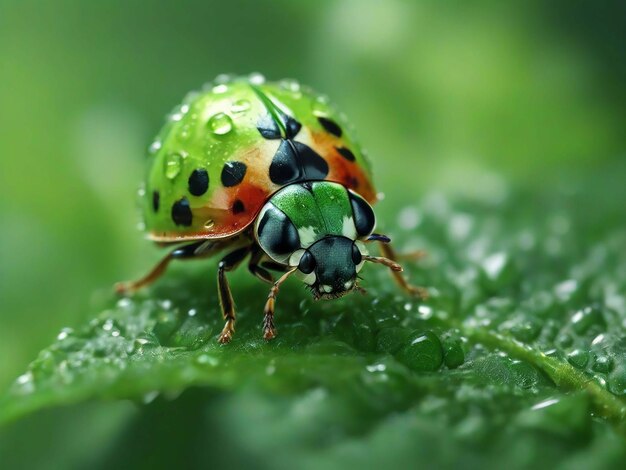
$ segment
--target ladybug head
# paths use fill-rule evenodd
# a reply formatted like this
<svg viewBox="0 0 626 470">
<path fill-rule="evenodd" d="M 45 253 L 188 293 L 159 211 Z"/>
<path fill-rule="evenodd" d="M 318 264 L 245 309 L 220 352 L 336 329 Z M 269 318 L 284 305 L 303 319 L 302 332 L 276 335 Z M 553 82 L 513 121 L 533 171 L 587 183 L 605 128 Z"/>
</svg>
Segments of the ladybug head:
<svg viewBox="0 0 626 470">
<path fill-rule="evenodd" d="M 329 299 L 341 297 L 357 287 L 357 274 L 363 266 L 364 260 L 363 255 L 357 243 L 343 236 L 326 236 L 312 245 L 308 249 L 295 252 L 293 257 L 299 257 L 297 272 L 302 281 L 309 285 L 313 294 L 316 299 Z"/>
<path fill-rule="evenodd" d="M 357 284 L 357 274 L 368 257 L 362 240 L 366 240 L 375 228 L 375 218 L 373 210 L 364 199 L 338 184 L 329 182 L 315 182 L 287 186 L 273 196 L 260 212 L 255 227 L 255 236 L 260 247 L 268 257 L 292 272 L 309 286 L 316 299 L 328 299 L 340 297 L 354 289 L 360 290 Z"/>
</svg>

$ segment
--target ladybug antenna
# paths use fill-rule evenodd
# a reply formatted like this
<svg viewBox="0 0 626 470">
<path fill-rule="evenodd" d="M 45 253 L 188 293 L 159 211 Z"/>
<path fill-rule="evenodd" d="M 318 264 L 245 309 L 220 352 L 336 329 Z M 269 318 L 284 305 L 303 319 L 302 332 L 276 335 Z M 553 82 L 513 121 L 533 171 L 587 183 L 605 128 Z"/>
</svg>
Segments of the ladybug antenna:
<svg viewBox="0 0 626 470">
<path fill-rule="evenodd" d="M 388 258 L 383 257 L 367 256 L 363 256 L 363 260 L 383 265 L 395 272 L 402 272 L 403 270 L 402 266 L 392 260 Z"/>
<path fill-rule="evenodd" d="M 373 233 L 368 237 L 367 241 L 378 241 L 382 243 L 389 243 L 392 241 L 391 240 L 388 236 L 380 234 Z"/>
</svg>

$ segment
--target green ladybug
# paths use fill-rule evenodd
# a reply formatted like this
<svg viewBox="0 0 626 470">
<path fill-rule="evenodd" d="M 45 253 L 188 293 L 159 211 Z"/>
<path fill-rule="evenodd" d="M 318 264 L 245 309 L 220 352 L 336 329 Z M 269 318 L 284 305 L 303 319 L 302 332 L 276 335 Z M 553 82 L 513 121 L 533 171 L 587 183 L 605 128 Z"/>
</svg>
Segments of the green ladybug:
<svg viewBox="0 0 626 470">
<path fill-rule="evenodd" d="M 223 252 L 217 273 L 220 304 L 226 323 L 218 339 L 221 344 L 232 340 L 235 320 L 234 303 L 226 275 L 247 259 L 250 272 L 272 286 L 264 309 L 263 336 L 269 340 L 275 337 L 274 316 L 275 301 L 280 285 L 293 274 L 307 284 L 316 300 L 340 297 L 352 291 L 360 291 L 357 275 L 365 262 L 379 263 L 389 267 L 399 285 L 412 294 L 425 298 L 426 290 L 408 284 L 403 277 L 388 237 L 373 233 L 377 221 L 371 206 L 377 199 L 368 162 L 338 115 L 323 97 L 293 81 L 266 83 L 259 74 L 247 78 L 222 76 L 201 92 L 188 94 L 182 105 L 174 110 L 164 128 L 151 147 L 151 160 L 143 200 L 143 212 L 149 238 L 160 244 L 173 245 L 174 249 L 158 263 L 148 275 L 136 282 L 120 283 L 115 287 L 119 293 L 129 293 L 155 281 L 173 259 L 207 258 Z M 370 242 L 379 242 L 384 257 L 370 256 L 367 247 Z M 270 271 L 283 273 L 276 281 Z"/>
</svg>

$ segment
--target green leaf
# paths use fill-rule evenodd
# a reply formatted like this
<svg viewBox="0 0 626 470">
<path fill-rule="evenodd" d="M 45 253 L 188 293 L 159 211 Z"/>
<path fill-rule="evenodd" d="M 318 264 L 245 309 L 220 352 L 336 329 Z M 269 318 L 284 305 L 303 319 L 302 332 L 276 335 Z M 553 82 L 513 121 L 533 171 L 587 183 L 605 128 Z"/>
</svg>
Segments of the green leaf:
<svg viewBox="0 0 626 470">
<path fill-rule="evenodd" d="M 409 277 L 431 287 L 431 298 L 423 303 L 402 294 L 383 270 L 369 265 L 364 283 L 370 295 L 354 295 L 332 302 L 314 302 L 295 280 L 280 291 L 277 306 L 278 338 L 268 343 L 261 339 L 260 319 L 267 288 L 243 272 L 231 276 L 239 317 L 233 343 L 222 347 L 214 340 L 221 327 L 213 279 L 214 263 L 182 264 L 171 270 L 156 286 L 130 299 L 106 295 L 98 315 L 85 326 L 61 331 L 54 343 L 43 351 L 0 401 L 0 421 L 7 424 L 38 410 L 89 401 L 131 399 L 141 407 L 185 410 L 178 433 L 189 436 L 185 427 L 200 411 L 218 417 L 220 432 L 246 448 L 246 455 L 264 456 L 268 465 L 289 466 L 290 461 L 306 459 L 308 466 L 416 462 L 427 457 L 430 464 L 455 465 L 467 462 L 488 467 L 494 458 L 508 459 L 521 467 L 577 460 L 600 466 L 613 464 L 626 457 L 626 298 L 626 234 L 612 220 L 594 216 L 593 205 L 578 197 L 575 211 L 566 211 L 558 200 L 534 198 L 544 208 L 540 220 L 518 208 L 528 206 L 528 194 L 511 194 L 502 202 L 461 201 L 452 203 L 436 195 L 423 202 L 421 222 L 416 230 L 410 207 L 398 211 L 397 248 L 427 248 L 430 257 L 418 267 L 405 263 Z M 207 391 L 227 392 L 219 401 Z M 167 444 L 155 454 L 166 455 Z"/>
</svg>

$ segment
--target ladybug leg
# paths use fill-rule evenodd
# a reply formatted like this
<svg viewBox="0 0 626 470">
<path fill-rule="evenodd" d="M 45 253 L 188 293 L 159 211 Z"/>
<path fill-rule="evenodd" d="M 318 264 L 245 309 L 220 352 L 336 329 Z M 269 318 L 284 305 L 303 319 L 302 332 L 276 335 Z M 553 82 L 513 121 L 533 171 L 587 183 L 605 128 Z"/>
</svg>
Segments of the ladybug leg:
<svg viewBox="0 0 626 470">
<path fill-rule="evenodd" d="M 413 250 L 408 252 L 396 254 L 398 260 L 403 260 L 416 262 L 426 257 L 427 255 L 426 251 L 424 250 Z"/>
<path fill-rule="evenodd" d="M 384 257 L 374 257 L 368 256 L 364 258 L 368 261 L 382 264 L 390 268 L 393 278 L 401 288 L 409 293 L 425 300 L 428 296 L 428 292 L 425 288 L 411 285 L 402 275 L 403 267 L 397 263 L 398 256 L 390 245 L 382 241 L 379 246 Z"/>
<path fill-rule="evenodd" d="M 249 271 L 255 276 L 265 282 L 272 284 L 274 283 L 274 278 L 268 270 L 261 266 L 261 262 L 265 255 L 258 247 L 254 247 L 248 266 Z"/>
<path fill-rule="evenodd" d="M 274 317 L 275 303 L 278 292 L 281 285 L 287 278 L 297 270 L 297 268 L 293 268 L 287 271 L 275 282 L 270 290 L 264 309 L 263 332 L 264 339 L 269 340 L 273 339 L 276 335 L 274 323 Z"/>
<path fill-rule="evenodd" d="M 250 245 L 245 247 L 236 249 L 225 256 L 220 262 L 218 266 L 218 291 L 220 304 L 225 324 L 218 338 L 218 342 L 225 344 L 231 341 L 234 331 L 235 315 L 234 302 L 227 278 L 226 273 L 235 269 L 245 258 L 250 252 Z"/>
<path fill-rule="evenodd" d="M 116 283 L 115 288 L 116 292 L 120 294 L 128 294 L 133 293 L 142 288 L 151 284 L 157 280 L 165 271 L 170 262 L 175 259 L 188 259 L 198 257 L 203 257 L 210 256 L 214 251 L 215 243 L 204 241 L 200 241 L 176 248 L 159 261 L 148 274 L 136 281 L 124 282 Z"/>
<path fill-rule="evenodd" d="M 426 250 L 415 250 L 407 253 L 403 253 L 397 254 L 389 245 L 389 249 L 393 252 L 395 257 L 394 260 L 401 260 L 418 261 L 426 256 Z M 385 235 L 374 233 L 369 236 L 369 238 L 365 241 L 378 241 L 381 245 L 389 244 L 391 241 L 391 239 Z"/>
</svg>

